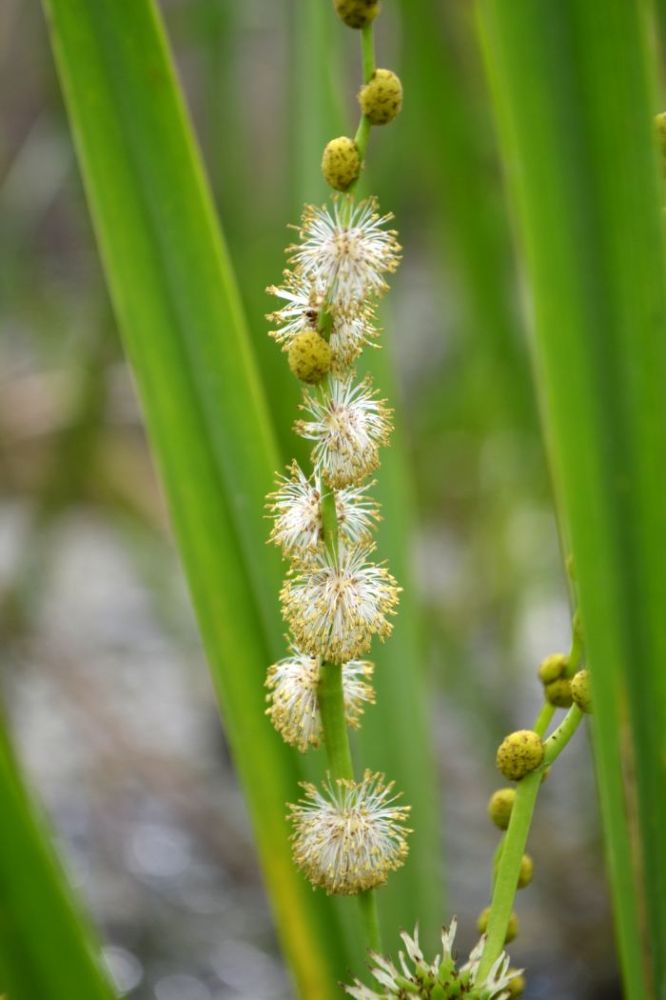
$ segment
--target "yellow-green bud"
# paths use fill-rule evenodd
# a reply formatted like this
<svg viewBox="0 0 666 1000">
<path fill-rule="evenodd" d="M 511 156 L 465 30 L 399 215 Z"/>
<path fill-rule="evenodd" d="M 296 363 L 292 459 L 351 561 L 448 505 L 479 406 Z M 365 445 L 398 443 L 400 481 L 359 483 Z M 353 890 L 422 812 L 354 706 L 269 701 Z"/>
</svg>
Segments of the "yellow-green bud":
<svg viewBox="0 0 666 1000">
<path fill-rule="evenodd" d="M 504 776 L 510 780 L 519 780 L 539 766 L 542 762 L 544 754 L 543 742 L 536 732 L 529 730 L 521 730 L 509 734 L 499 746 L 496 759 L 497 767 Z"/>
<path fill-rule="evenodd" d="M 541 663 L 538 670 L 538 675 L 543 684 L 548 684 L 564 676 L 568 666 L 568 658 L 566 654 L 560 653 L 548 655 Z"/>
<path fill-rule="evenodd" d="M 361 29 L 373 21 L 379 12 L 380 8 L 380 3 L 376 0 L 334 0 L 334 4 L 336 12 L 342 21 L 348 26 L 355 29 Z"/>
<path fill-rule="evenodd" d="M 532 881 L 534 870 L 533 860 L 529 854 L 525 853 L 521 859 L 517 888 L 520 889 L 526 887 Z"/>
<path fill-rule="evenodd" d="M 513 974 L 513 978 L 509 982 L 506 987 L 506 989 L 510 998 L 520 998 L 524 992 L 526 985 L 526 979 L 515 969 L 509 969 L 509 975 Z"/>
<path fill-rule="evenodd" d="M 333 188 L 340 191 L 344 191 L 358 178 L 361 168 L 361 159 L 356 142 L 351 138 L 343 136 L 331 140 L 325 147 L 322 159 L 321 168 L 325 181 Z"/>
<path fill-rule="evenodd" d="M 388 69 L 376 69 L 368 83 L 361 88 L 358 95 L 359 103 L 363 114 L 367 116 L 372 125 L 383 125 L 393 120 L 401 110 L 403 93 L 401 81 L 397 75 Z"/>
<path fill-rule="evenodd" d="M 509 822 L 516 794 L 513 788 L 508 787 L 496 790 L 491 797 L 488 804 L 488 814 L 493 823 L 499 828 L 503 830 L 507 829 Z"/>
<path fill-rule="evenodd" d="M 571 682 L 571 692 L 573 700 L 581 711 L 588 714 L 592 714 L 592 702 L 589 676 L 589 672 L 585 669 L 576 673 Z"/>
<path fill-rule="evenodd" d="M 662 170 L 666 175 L 666 112 L 655 115 L 655 121 L 661 157 Z"/>
<path fill-rule="evenodd" d="M 508 944 L 517 936 L 519 928 L 519 922 L 516 913 L 512 911 L 508 924 L 504 943 Z M 477 921 L 477 928 L 480 934 L 484 934 L 487 930 L 490 911 L 490 907 L 486 907 L 480 914 Z"/>
<path fill-rule="evenodd" d="M 548 702 L 556 707 L 567 708 L 571 706 L 573 700 L 571 686 L 571 682 L 567 677 L 563 677 L 545 685 L 544 690 L 545 696 Z"/>
<path fill-rule="evenodd" d="M 310 384 L 317 384 L 327 374 L 331 367 L 332 353 L 329 345 L 315 330 L 306 330 L 297 335 L 293 340 L 288 350 L 288 361 L 291 372 L 300 380 Z"/>
</svg>

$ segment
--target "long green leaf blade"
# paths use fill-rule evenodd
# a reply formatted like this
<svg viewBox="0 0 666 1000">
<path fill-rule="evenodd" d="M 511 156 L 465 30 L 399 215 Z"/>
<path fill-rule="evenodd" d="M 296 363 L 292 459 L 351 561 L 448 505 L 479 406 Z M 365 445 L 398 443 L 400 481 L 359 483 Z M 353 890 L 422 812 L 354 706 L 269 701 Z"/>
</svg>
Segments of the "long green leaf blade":
<svg viewBox="0 0 666 1000">
<path fill-rule="evenodd" d="M 46 0 L 55 52 L 110 291 L 136 378 L 232 747 L 250 807 L 263 867 L 283 942 L 304 997 L 329 997 L 349 963 L 341 949 L 339 928 L 329 901 L 312 891 L 292 865 L 284 822 L 285 802 L 297 795 L 298 764 L 264 718 L 263 672 L 282 643 L 276 596 L 281 576 L 277 558 L 265 546 L 261 519 L 264 497 L 279 460 L 265 401 L 259 384 L 230 266 L 222 243 L 156 11 L 149 0 Z"/>
<path fill-rule="evenodd" d="M 84 925 L 70 896 L 62 873 L 52 851 L 47 847 L 42 827 L 34 815 L 6 732 L 0 727 L 0 807 L 2 814 L 2 848 L 0 852 L 0 989 L 15 1000 L 60 1000 L 63 996 L 75 1000 L 112 1000 L 114 994 L 94 955 L 91 935 Z"/>
<path fill-rule="evenodd" d="M 666 379 L 666 263 L 661 226 L 661 201 L 652 132 L 653 98 L 645 6 L 614 0 L 604 5 L 602 19 L 596 5 L 570 0 L 555 5 L 544 0 L 480 0 L 480 19 L 534 302 L 537 357 L 551 457 L 561 508 L 576 562 L 580 603 L 595 697 L 593 736 L 626 995 L 635 999 L 666 996 L 666 788 L 664 770 L 666 755 L 666 594 L 664 474 L 666 467 L 666 425 L 663 414 Z"/>
</svg>

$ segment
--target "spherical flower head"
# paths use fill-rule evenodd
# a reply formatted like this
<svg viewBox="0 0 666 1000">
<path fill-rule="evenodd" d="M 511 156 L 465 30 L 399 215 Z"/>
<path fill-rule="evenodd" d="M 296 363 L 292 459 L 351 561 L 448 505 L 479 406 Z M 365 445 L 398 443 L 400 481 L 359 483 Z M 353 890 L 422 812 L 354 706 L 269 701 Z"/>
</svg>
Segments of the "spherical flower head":
<svg viewBox="0 0 666 1000">
<path fill-rule="evenodd" d="M 516 938 L 519 931 L 519 921 L 516 913 L 512 911 L 507 927 L 504 944 L 507 944 Z M 480 933 L 484 935 L 487 930 L 490 913 L 490 907 L 486 907 L 480 914 L 477 921 L 477 928 Z"/>
<path fill-rule="evenodd" d="M 359 178 L 361 167 L 361 159 L 357 143 L 351 138 L 342 136 L 329 141 L 324 150 L 321 166 L 323 176 L 326 182 L 335 190 L 344 191 Z"/>
<path fill-rule="evenodd" d="M 509 780 L 519 780 L 527 774 L 540 766 L 543 760 L 544 754 L 543 742 L 536 732 L 529 730 L 522 730 L 509 734 L 498 747 L 496 762 L 499 770 Z"/>
<path fill-rule="evenodd" d="M 388 69 L 378 68 L 374 72 L 368 83 L 361 88 L 358 95 L 361 111 L 370 121 L 375 126 L 387 124 L 395 118 L 401 110 L 403 97 L 403 91 L 401 81 L 395 73 Z"/>
<path fill-rule="evenodd" d="M 490 819 L 499 829 L 506 830 L 508 827 L 515 798 L 515 789 L 508 787 L 496 790 L 491 796 L 488 805 L 488 814 Z"/>
<path fill-rule="evenodd" d="M 399 968 L 388 959 L 376 953 L 371 953 L 371 974 L 379 985 L 378 990 L 364 985 L 357 979 L 353 986 L 345 986 L 347 994 L 359 1000 L 403 1000 L 408 997 L 429 999 L 436 996 L 442 1000 L 465 997 L 469 1000 L 508 1000 L 512 980 L 521 976 L 521 970 L 509 969 L 509 958 L 503 952 L 495 962 L 485 978 L 479 979 L 478 972 L 486 938 L 481 938 L 470 954 L 467 962 L 458 968 L 452 951 L 458 924 L 454 917 L 449 928 L 442 931 L 442 953 L 431 962 L 426 961 L 420 948 L 417 927 L 413 936 L 401 933 L 406 952 L 399 951 Z"/>
<path fill-rule="evenodd" d="M 288 350 L 300 333 L 318 326 L 324 302 L 324 292 L 316 286 L 312 279 L 307 279 L 297 272 L 285 271 L 285 286 L 270 286 L 266 291 L 284 300 L 282 307 L 266 317 L 277 327 L 269 335 Z M 329 344 L 331 351 L 331 367 L 334 372 L 341 373 L 351 365 L 366 345 L 377 346 L 374 342 L 379 332 L 374 324 L 373 308 L 371 303 L 363 303 L 353 310 L 340 312 L 331 305 L 327 306 L 330 322 Z"/>
<path fill-rule="evenodd" d="M 320 659 L 303 653 L 296 647 L 292 647 L 291 655 L 270 666 L 265 684 L 269 688 L 267 713 L 276 729 L 287 743 L 298 748 L 302 752 L 319 745 L 322 734 L 322 726 L 318 703 L 318 687 L 322 668 Z M 374 692 L 369 682 L 373 672 L 373 664 L 368 661 L 353 660 L 342 665 L 342 678 L 345 718 L 348 726 L 358 728 L 366 703 L 374 703 Z"/>
<path fill-rule="evenodd" d="M 356 29 L 360 29 L 371 23 L 375 18 L 379 12 L 380 4 L 377 0 L 334 0 L 335 10 L 342 21 L 351 28 Z"/>
<path fill-rule="evenodd" d="M 520 865 L 517 887 L 519 889 L 524 888 L 530 884 L 532 880 L 534 871 L 534 865 L 532 857 L 528 854 L 523 854 Z"/>
<path fill-rule="evenodd" d="M 285 556 L 303 557 L 314 552 L 323 545 L 323 530 L 321 510 L 321 489 L 311 478 L 307 478 L 295 461 L 289 468 L 289 475 L 278 477 L 277 489 L 268 496 L 268 508 L 275 519 L 269 540 L 280 546 Z M 349 487 L 335 492 L 335 500 L 339 537 L 348 545 L 368 542 L 375 523 L 380 520 L 379 505 L 366 494 L 371 484 L 358 487 Z"/>
<path fill-rule="evenodd" d="M 361 308 L 369 297 L 382 294 L 388 287 L 383 275 L 393 272 L 398 266 L 400 249 L 395 232 L 384 228 L 392 215 L 378 215 L 376 199 L 371 198 L 355 204 L 348 197 L 334 200 L 332 209 L 306 206 L 299 231 L 301 243 L 289 248 L 290 261 L 303 277 L 312 281 L 321 290 L 328 305 L 339 313 L 352 313 Z"/>
<path fill-rule="evenodd" d="M 392 410 L 386 407 L 384 400 L 377 399 L 369 377 L 354 385 L 353 376 L 342 379 L 329 378 L 329 393 L 323 395 L 306 393 L 301 408 L 313 419 L 295 421 L 294 430 L 304 438 L 315 441 L 312 456 L 316 471 L 332 488 L 340 488 L 359 483 L 379 466 L 379 447 L 388 444 L 392 427 Z"/>
<path fill-rule="evenodd" d="M 360 545 L 348 548 L 342 545 L 336 560 L 327 549 L 318 552 L 311 561 L 295 568 L 283 587 L 281 593 L 282 611 L 300 647 L 307 653 L 335 663 L 343 663 L 356 658 L 369 648 L 373 634 L 383 639 L 391 633 L 392 625 L 388 617 L 395 614 L 399 591 L 394 579 L 385 567 L 367 561 L 373 547 Z"/>
<path fill-rule="evenodd" d="M 571 689 L 571 681 L 564 676 L 545 685 L 544 686 L 544 693 L 547 701 L 555 707 L 566 708 L 570 707 L 573 701 Z"/>
<path fill-rule="evenodd" d="M 294 337 L 289 347 L 288 356 L 289 367 L 293 375 L 300 380 L 309 384 L 318 384 L 330 370 L 332 361 L 332 351 L 327 341 L 316 330 L 305 330 Z"/>
<path fill-rule="evenodd" d="M 573 700 L 581 711 L 588 714 L 592 714 L 592 700 L 589 674 L 588 670 L 581 670 L 574 675 L 571 681 L 571 693 Z"/>
<path fill-rule="evenodd" d="M 295 862 L 314 886 L 323 888 L 329 894 L 351 895 L 383 885 L 390 872 L 402 866 L 408 853 L 405 835 L 410 832 L 404 825 L 411 807 L 395 805 L 399 796 L 393 794 L 394 783 L 385 784 L 383 775 L 366 771 L 361 782 L 327 777 L 321 791 L 313 785 L 304 782 L 305 797 L 297 804 L 290 804 L 290 819 L 294 826 L 292 841 Z"/>
<path fill-rule="evenodd" d="M 538 674 L 539 678 L 544 685 L 551 683 L 559 679 L 565 675 L 568 667 L 568 656 L 563 653 L 555 653 L 546 657 L 541 663 L 538 670 Z"/>
</svg>

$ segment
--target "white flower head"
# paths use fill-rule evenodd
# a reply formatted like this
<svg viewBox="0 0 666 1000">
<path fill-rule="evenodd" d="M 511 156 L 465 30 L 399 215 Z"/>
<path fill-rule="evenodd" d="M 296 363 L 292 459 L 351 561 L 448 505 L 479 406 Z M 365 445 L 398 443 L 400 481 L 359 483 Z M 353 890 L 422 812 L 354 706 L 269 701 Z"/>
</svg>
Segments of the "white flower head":
<svg viewBox="0 0 666 1000">
<path fill-rule="evenodd" d="M 392 411 L 385 406 L 385 401 L 377 399 L 369 377 L 354 385 L 351 375 L 343 379 L 329 378 L 330 392 L 324 396 L 316 393 L 305 393 L 302 408 L 313 419 L 295 421 L 294 430 L 304 438 L 315 441 L 312 456 L 316 470 L 331 487 L 339 488 L 358 483 L 379 466 L 379 447 L 388 443 L 392 427 Z"/>
<path fill-rule="evenodd" d="M 287 351 L 297 335 L 305 330 L 319 329 L 320 315 L 325 299 L 323 288 L 316 285 L 314 279 L 297 272 L 286 271 L 284 285 L 280 287 L 270 286 L 266 291 L 284 300 L 284 304 L 277 310 L 267 315 L 267 319 L 277 326 L 268 334 Z M 327 306 L 330 318 L 329 342 L 332 353 L 332 367 L 334 371 L 341 372 L 348 368 L 359 355 L 365 345 L 378 346 L 373 342 L 379 332 L 374 323 L 374 312 L 371 302 L 360 303 L 353 311 L 339 312 L 332 304 Z"/>
<path fill-rule="evenodd" d="M 297 463 L 293 462 L 289 468 L 289 476 L 278 476 L 277 489 L 268 496 L 268 507 L 274 518 L 274 524 L 269 539 L 281 547 L 285 556 L 295 555 L 302 556 L 317 549 L 323 542 L 323 534 L 321 508 L 321 490 L 312 478 L 307 478 Z M 379 505 L 366 495 L 370 485 L 351 487 L 336 491 L 335 500 L 339 537 L 348 544 L 355 544 L 368 541 L 374 524 L 380 519 Z"/>
<path fill-rule="evenodd" d="M 284 584 L 280 595 L 283 615 L 289 624 L 299 646 L 306 653 L 337 663 L 343 663 L 356 658 L 369 648 L 374 634 L 383 639 L 393 630 L 389 616 L 395 613 L 400 588 L 385 566 L 367 562 L 373 546 L 359 545 L 348 548 L 342 545 L 336 560 L 326 548 L 317 552 L 311 562 L 298 566 Z"/>
<path fill-rule="evenodd" d="M 370 198 L 355 204 L 348 199 L 334 199 L 332 208 L 306 206 L 299 230 L 301 243 L 289 248 L 290 262 L 304 277 L 313 281 L 317 288 L 321 290 L 328 305 L 341 313 L 354 311 L 370 297 L 382 294 L 388 287 L 383 275 L 394 272 L 400 262 L 400 250 L 395 231 L 384 228 L 392 215 L 379 216 L 376 199 Z"/>
<path fill-rule="evenodd" d="M 322 726 L 318 703 L 318 686 L 322 668 L 320 659 L 303 653 L 294 645 L 289 656 L 269 667 L 266 684 L 270 692 L 267 699 L 270 703 L 267 713 L 276 729 L 287 743 L 296 747 L 302 752 L 319 745 L 322 734 Z M 342 678 L 345 718 L 348 726 L 358 728 L 366 703 L 374 703 L 374 692 L 370 682 L 374 667 L 369 661 L 353 660 L 342 665 Z"/>
<path fill-rule="evenodd" d="M 407 953 L 399 952 L 399 970 L 391 961 L 376 953 L 371 953 L 371 974 L 380 987 L 379 991 L 364 985 L 357 979 L 353 986 L 345 986 L 347 994 L 359 1000 L 400 1000 L 404 997 L 427 998 L 436 995 L 442 998 L 466 998 L 470 1000 L 509 1000 L 511 981 L 522 975 L 522 970 L 510 969 L 510 959 L 504 952 L 499 956 L 484 979 L 478 980 L 478 970 L 486 939 L 485 934 L 475 946 L 465 964 L 457 968 L 453 948 L 458 922 L 453 918 L 449 928 L 442 929 L 442 954 L 436 956 L 432 963 L 426 962 L 419 945 L 417 926 L 412 937 L 404 932 L 401 935 Z"/>
<path fill-rule="evenodd" d="M 361 782 L 327 778 L 321 791 L 313 785 L 304 782 L 305 797 L 297 804 L 290 804 L 290 819 L 294 825 L 292 839 L 295 862 L 314 886 L 324 888 L 328 894 L 354 894 L 384 884 L 390 871 L 402 867 L 408 852 L 405 836 L 410 832 L 404 825 L 411 807 L 394 804 L 400 796 L 393 794 L 394 783 L 385 784 L 383 775 L 366 771 Z"/>
</svg>

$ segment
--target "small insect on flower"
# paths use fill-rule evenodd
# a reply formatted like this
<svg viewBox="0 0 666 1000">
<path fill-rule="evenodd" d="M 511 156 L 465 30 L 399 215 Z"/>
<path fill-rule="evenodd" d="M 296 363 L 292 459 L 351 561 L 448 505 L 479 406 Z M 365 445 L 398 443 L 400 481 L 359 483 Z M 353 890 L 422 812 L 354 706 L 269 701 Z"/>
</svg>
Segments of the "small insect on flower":
<svg viewBox="0 0 666 1000">
<path fill-rule="evenodd" d="M 370 198 L 355 204 L 345 197 L 334 199 L 332 210 L 325 207 L 306 206 L 299 230 L 301 243 L 288 248 L 290 262 L 304 278 L 312 280 L 334 311 L 341 313 L 356 311 L 369 297 L 383 294 L 388 287 L 384 275 L 395 271 L 400 261 L 400 249 L 396 232 L 383 228 L 393 215 L 379 216 L 376 199 Z"/>
<path fill-rule="evenodd" d="M 343 663 L 356 658 L 369 648 L 373 634 L 385 639 L 390 633 L 393 625 L 387 616 L 395 614 L 399 591 L 396 581 L 385 567 L 367 561 L 373 546 L 361 545 L 349 548 L 342 546 L 336 561 L 326 549 L 318 551 L 311 562 L 296 567 L 285 582 L 280 595 L 284 617 L 289 624 L 299 646 L 306 653 L 336 663 Z"/>
<path fill-rule="evenodd" d="M 315 441 L 312 456 L 317 473 L 332 487 L 339 488 L 358 483 L 379 466 L 379 447 L 388 443 L 392 429 L 392 410 L 386 407 L 383 400 L 377 399 L 368 376 L 355 386 L 350 376 L 343 379 L 330 378 L 329 383 L 330 393 L 323 397 L 306 391 L 301 408 L 313 419 L 295 421 L 294 430 L 304 438 Z"/>
<path fill-rule="evenodd" d="M 318 289 L 312 278 L 304 278 L 302 274 L 286 271 L 284 286 L 268 286 L 267 292 L 284 300 L 284 304 L 277 310 L 267 315 L 267 319 L 277 326 L 268 334 L 288 351 L 300 332 L 318 327 L 324 300 L 323 292 Z M 360 304 L 353 312 L 337 312 L 330 303 L 327 307 L 330 318 L 329 344 L 331 349 L 333 370 L 339 372 L 351 365 L 366 345 L 377 346 L 374 341 L 379 332 L 374 323 L 374 313 L 371 303 Z"/>
<path fill-rule="evenodd" d="M 266 684 L 270 692 L 267 698 L 270 704 L 267 712 L 274 726 L 288 744 L 295 746 L 302 752 L 319 745 L 322 735 L 322 725 L 318 705 L 318 688 L 321 672 L 321 659 L 303 653 L 296 647 L 292 645 L 291 655 L 279 661 L 268 669 Z M 370 661 L 352 660 L 342 666 L 342 681 L 346 724 L 357 729 L 366 703 L 374 703 L 374 692 L 369 682 L 375 669 Z"/>
<path fill-rule="evenodd" d="M 268 496 L 268 507 L 275 520 L 269 539 L 281 547 L 285 556 L 296 555 L 301 556 L 315 551 L 323 541 L 321 506 L 321 489 L 304 474 L 297 463 L 293 462 L 289 468 L 290 475 L 278 477 L 278 488 Z M 349 487 L 335 492 L 335 502 L 338 526 L 341 539 L 349 545 L 368 541 L 374 524 L 380 520 L 379 505 L 366 494 L 373 483 L 359 487 Z"/>
<path fill-rule="evenodd" d="M 504 953 L 499 956 L 483 980 L 478 980 L 478 970 L 486 939 L 482 937 L 471 952 L 468 961 L 458 969 L 452 953 L 458 923 L 454 917 L 449 928 L 442 931 L 442 955 L 437 955 L 432 963 L 426 962 L 419 945 L 417 926 L 412 938 L 403 931 L 401 935 L 407 953 L 399 952 L 400 969 L 382 955 L 372 952 L 371 974 L 381 988 L 377 990 L 364 985 L 357 979 L 353 986 L 345 986 L 347 994 L 359 1000 L 401 1000 L 406 997 L 425 998 L 438 997 L 442 999 L 466 997 L 470 1000 L 507 1000 L 510 996 L 510 984 L 521 976 L 521 970 L 511 969 L 509 957 Z"/>
<path fill-rule="evenodd" d="M 390 872 L 402 866 L 408 853 L 405 835 L 411 832 L 404 825 L 411 807 L 395 805 L 399 795 L 393 795 L 394 783 L 385 784 L 383 775 L 366 770 L 361 782 L 327 777 L 321 791 L 311 784 L 303 783 L 305 797 L 297 804 L 290 804 L 290 819 L 294 825 L 292 840 L 295 862 L 314 886 L 324 888 L 328 894 L 351 895 L 384 884 Z"/>
</svg>

